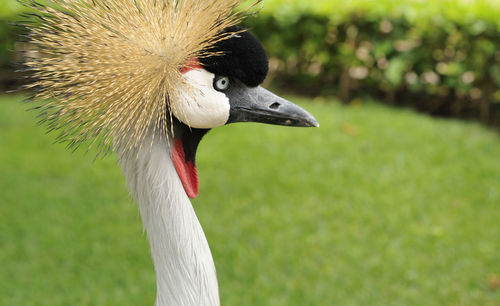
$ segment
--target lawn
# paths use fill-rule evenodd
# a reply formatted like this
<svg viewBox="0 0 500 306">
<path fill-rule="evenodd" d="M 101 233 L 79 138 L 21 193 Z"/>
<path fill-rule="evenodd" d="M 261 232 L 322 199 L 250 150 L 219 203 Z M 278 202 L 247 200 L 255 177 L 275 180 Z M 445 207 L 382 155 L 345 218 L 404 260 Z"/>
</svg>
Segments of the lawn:
<svg viewBox="0 0 500 306">
<path fill-rule="evenodd" d="M 311 111 L 322 124 L 319 129 L 299 129 L 251 124 L 238 124 L 214 130 L 202 142 L 198 155 L 201 188 L 199 198 L 193 202 L 212 249 L 218 273 L 222 305 L 500 305 L 500 136 L 477 124 L 426 117 L 407 110 L 393 109 L 367 102 L 346 106 L 319 99 L 313 103 L 303 99 L 294 99 Z M 114 156 L 93 161 L 93 154 L 71 153 L 61 144 L 53 144 L 54 134 L 45 135 L 43 128 L 35 125 L 34 112 L 26 112 L 18 97 L 0 96 L 0 305 L 153 305 L 155 293 L 154 273 L 147 243 L 136 207 L 128 193 Z"/>
</svg>

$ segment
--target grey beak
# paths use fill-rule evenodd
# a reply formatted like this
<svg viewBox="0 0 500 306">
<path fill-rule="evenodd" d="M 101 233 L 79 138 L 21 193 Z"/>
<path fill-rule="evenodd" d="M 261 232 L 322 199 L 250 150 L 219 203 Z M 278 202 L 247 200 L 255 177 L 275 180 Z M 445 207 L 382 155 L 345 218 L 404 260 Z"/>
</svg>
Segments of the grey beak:
<svg viewBox="0 0 500 306">
<path fill-rule="evenodd" d="M 242 122 L 257 122 L 278 125 L 302 127 L 319 127 L 319 124 L 311 114 L 295 104 L 284 99 L 261 87 L 248 87 L 240 83 L 241 84 L 232 84 L 231 88 L 226 93 L 230 102 L 230 115 L 227 123 Z"/>
</svg>

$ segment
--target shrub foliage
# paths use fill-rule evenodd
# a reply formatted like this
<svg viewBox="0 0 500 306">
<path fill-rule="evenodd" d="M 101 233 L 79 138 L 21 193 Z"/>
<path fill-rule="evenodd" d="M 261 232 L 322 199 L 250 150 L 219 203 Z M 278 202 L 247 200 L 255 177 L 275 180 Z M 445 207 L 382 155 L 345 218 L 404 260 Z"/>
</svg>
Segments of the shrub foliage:
<svg viewBox="0 0 500 306">
<path fill-rule="evenodd" d="M 276 84 L 297 90 L 306 94 L 329 93 L 337 94 L 346 102 L 352 101 L 357 95 L 373 94 L 390 104 L 408 105 L 433 114 L 449 116 L 475 117 L 489 123 L 500 123 L 500 34 L 498 21 L 490 16 L 492 8 L 483 0 L 468 9 L 477 14 L 467 14 L 467 9 L 460 6 L 446 6 L 447 1 L 440 7 L 406 9 L 400 6 L 388 7 L 387 2 L 381 1 L 383 9 L 354 7 L 350 9 L 339 8 L 340 13 L 329 7 L 325 11 L 311 10 L 298 16 L 294 10 L 284 11 L 278 6 L 279 13 L 264 11 L 256 18 L 247 20 L 247 25 L 262 39 L 271 58 L 272 76 Z"/>
</svg>

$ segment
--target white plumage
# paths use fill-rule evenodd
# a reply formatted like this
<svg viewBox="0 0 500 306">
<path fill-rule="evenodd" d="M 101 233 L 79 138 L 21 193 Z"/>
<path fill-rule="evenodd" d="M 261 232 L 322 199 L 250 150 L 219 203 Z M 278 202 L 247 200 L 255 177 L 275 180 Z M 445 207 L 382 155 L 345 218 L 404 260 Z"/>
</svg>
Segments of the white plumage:
<svg viewBox="0 0 500 306">
<path fill-rule="evenodd" d="M 128 154 L 120 154 L 119 163 L 126 176 L 128 184 L 138 204 L 144 226 L 147 232 L 156 273 L 157 277 L 157 306 L 172 305 L 207 306 L 219 305 L 218 286 L 214 264 L 208 244 L 203 231 L 188 197 L 185 192 L 170 157 L 171 144 L 169 140 L 156 138 L 151 148 L 143 145 L 137 154 L 138 158 L 127 158 Z"/>
</svg>

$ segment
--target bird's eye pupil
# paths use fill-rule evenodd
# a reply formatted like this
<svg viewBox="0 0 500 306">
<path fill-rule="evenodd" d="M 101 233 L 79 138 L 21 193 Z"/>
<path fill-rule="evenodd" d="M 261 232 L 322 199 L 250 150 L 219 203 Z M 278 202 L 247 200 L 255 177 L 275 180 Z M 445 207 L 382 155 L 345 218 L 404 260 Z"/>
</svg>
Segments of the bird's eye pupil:
<svg viewBox="0 0 500 306">
<path fill-rule="evenodd" d="M 227 77 L 216 77 L 214 80 L 214 88 L 219 91 L 223 91 L 227 89 L 229 86 L 229 78 Z"/>
</svg>

